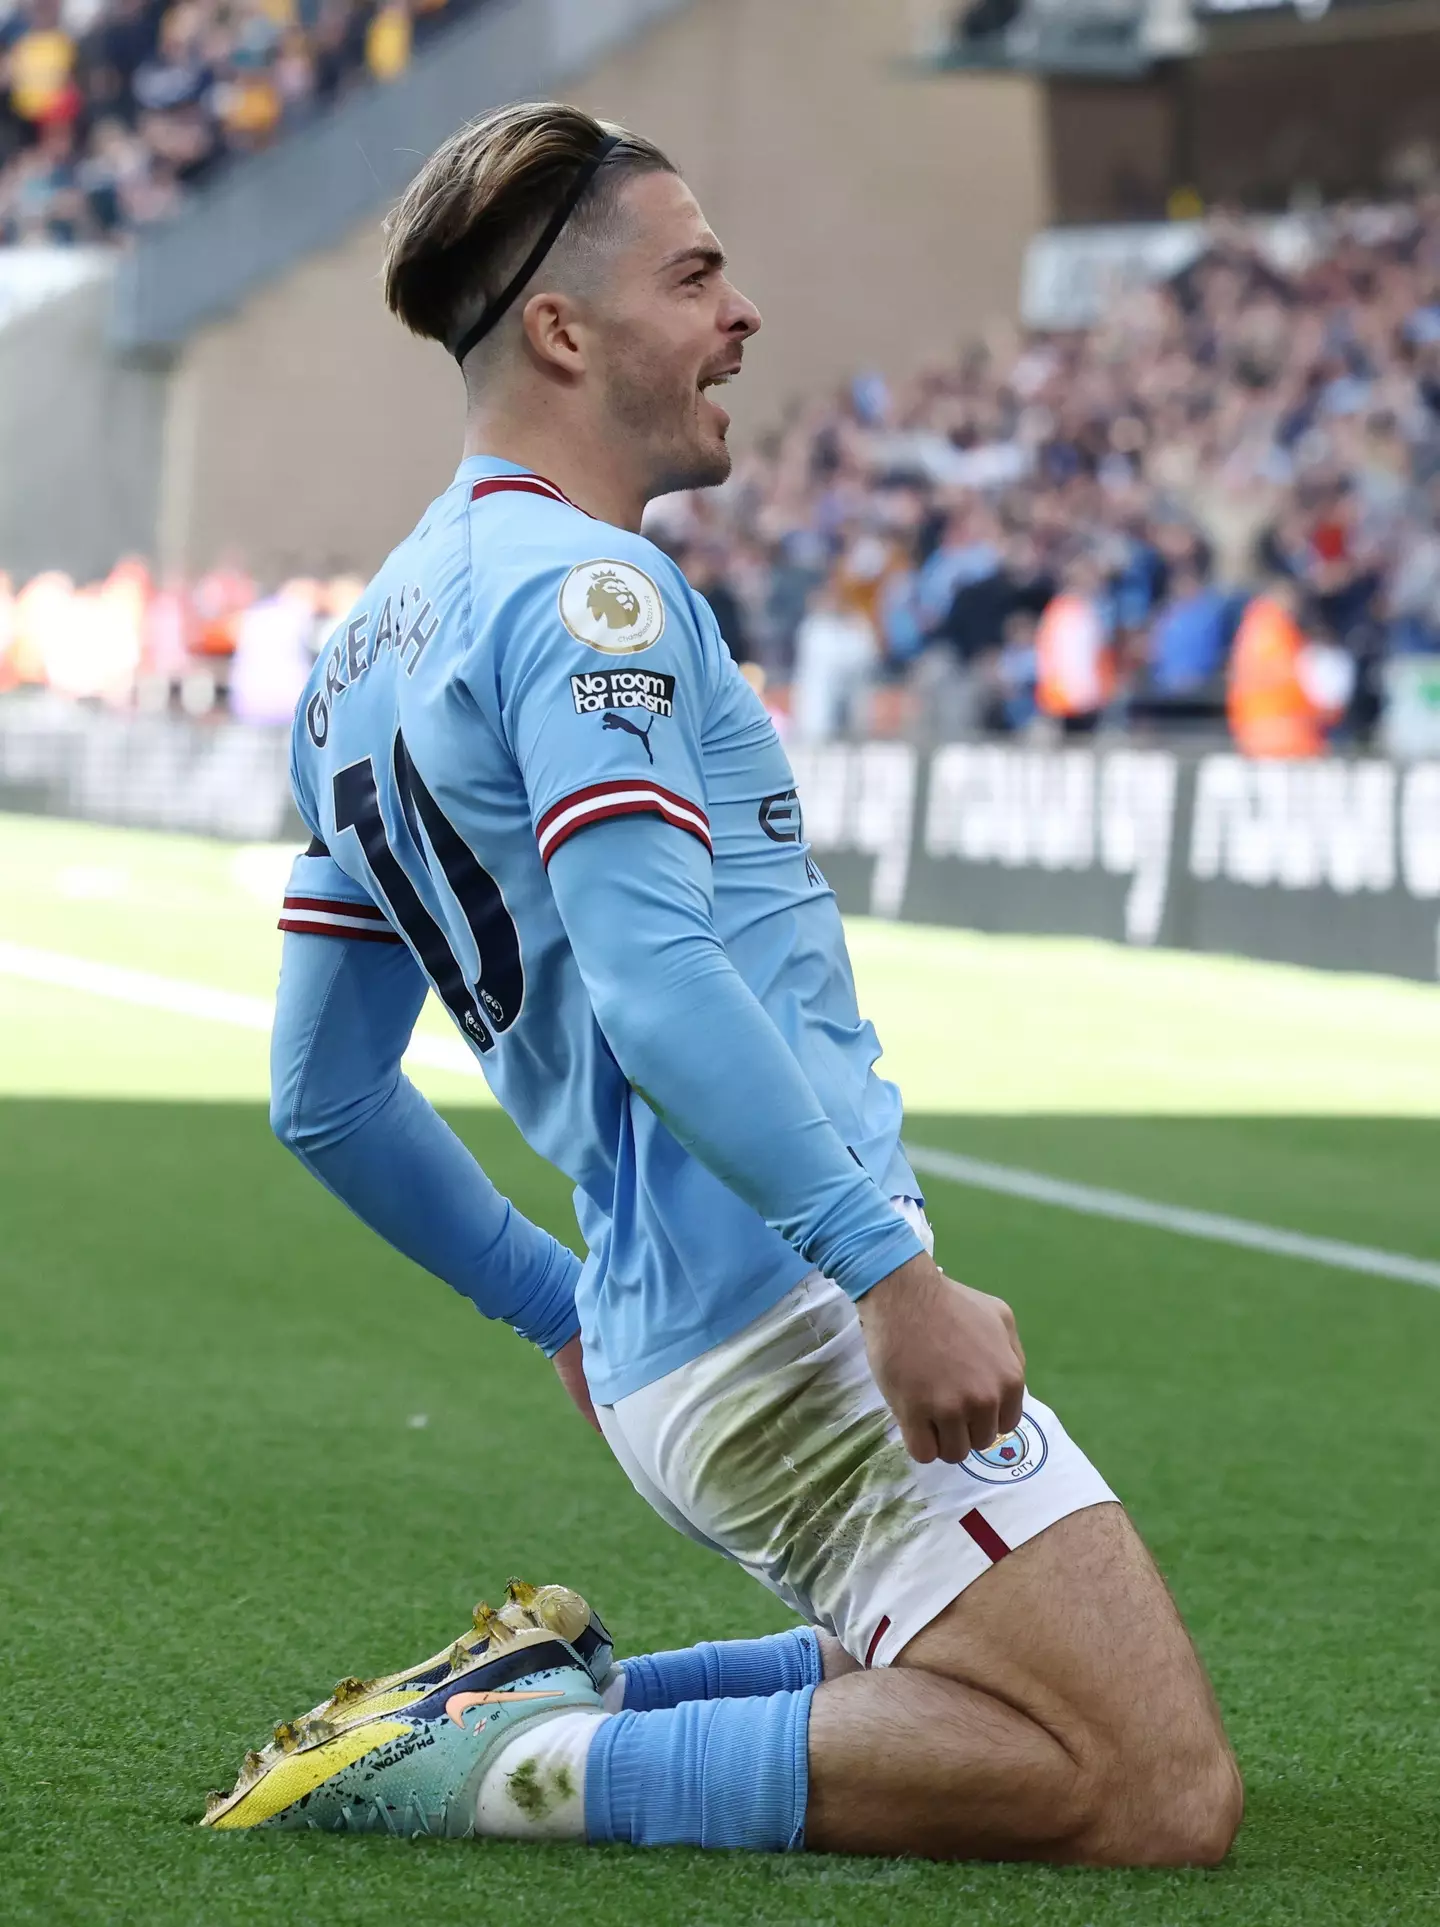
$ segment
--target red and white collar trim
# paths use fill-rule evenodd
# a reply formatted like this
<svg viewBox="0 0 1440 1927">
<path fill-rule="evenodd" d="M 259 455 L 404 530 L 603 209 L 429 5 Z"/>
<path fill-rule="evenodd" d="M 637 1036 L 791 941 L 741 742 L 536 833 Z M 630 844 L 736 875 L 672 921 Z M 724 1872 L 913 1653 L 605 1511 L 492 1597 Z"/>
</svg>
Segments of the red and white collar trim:
<svg viewBox="0 0 1440 1927">
<path fill-rule="evenodd" d="M 547 497 L 574 508 L 579 508 L 559 487 L 546 478 L 530 473 L 483 478 L 473 484 L 470 498 L 473 503 L 491 495 L 506 492 L 517 492 Z"/>
</svg>

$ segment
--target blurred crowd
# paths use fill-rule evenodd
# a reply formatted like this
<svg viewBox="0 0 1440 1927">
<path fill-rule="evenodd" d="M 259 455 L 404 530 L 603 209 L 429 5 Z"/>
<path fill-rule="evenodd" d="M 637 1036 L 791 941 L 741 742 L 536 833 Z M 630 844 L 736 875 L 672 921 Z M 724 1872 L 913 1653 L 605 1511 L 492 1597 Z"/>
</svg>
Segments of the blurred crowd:
<svg viewBox="0 0 1440 1927">
<path fill-rule="evenodd" d="M 233 156 L 258 151 L 304 123 L 358 83 L 393 79 L 407 67 L 415 40 L 468 0 L 0 0 L 0 244 L 105 242 L 170 215 L 187 195 Z"/>
<path fill-rule="evenodd" d="M 982 344 L 896 384 L 871 373 L 805 405 L 741 459 L 725 488 L 654 503 L 646 530 L 674 554 L 787 729 L 803 741 L 845 734 L 947 738 L 970 733 L 1229 732 L 1251 754 L 1302 755 L 1374 739 L 1395 663 L 1440 656 L 1440 201 L 1338 211 L 1318 226 L 1305 264 L 1279 267 L 1236 221 L 1214 221 L 1204 251 L 1178 278 L 1125 295 L 1089 330 Z M 137 561 L 84 589 L 55 574 L 0 588 L 0 687 L 33 682 L 115 703 L 284 721 L 317 648 L 361 587 L 357 577 L 258 586 L 235 560 L 191 583 L 155 582 Z"/>
<path fill-rule="evenodd" d="M 348 613 L 365 585 L 360 575 L 292 579 L 267 590 L 233 557 L 193 581 L 155 580 L 144 561 L 128 557 L 99 582 L 79 587 L 60 571 L 38 574 L 18 589 L 0 572 L 0 693 L 31 688 L 120 708 L 205 718 L 225 714 L 258 724 L 287 724 L 314 659 L 339 620 Z"/>
<path fill-rule="evenodd" d="M 980 345 L 894 385 L 872 374 L 802 408 L 740 464 L 725 490 L 657 503 L 651 526 L 713 603 L 733 650 L 788 687 L 798 734 L 998 731 L 1229 725 L 1249 749 L 1296 754 L 1373 734 L 1391 659 L 1440 649 L 1440 201 L 1339 211 L 1316 225 L 1308 263 L 1286 270 L 1269 259 L 1238 220 L 1212 221 L 1204 253 L 1178 277 L 1124 296 L 1089 330 Z"/>
</svg>

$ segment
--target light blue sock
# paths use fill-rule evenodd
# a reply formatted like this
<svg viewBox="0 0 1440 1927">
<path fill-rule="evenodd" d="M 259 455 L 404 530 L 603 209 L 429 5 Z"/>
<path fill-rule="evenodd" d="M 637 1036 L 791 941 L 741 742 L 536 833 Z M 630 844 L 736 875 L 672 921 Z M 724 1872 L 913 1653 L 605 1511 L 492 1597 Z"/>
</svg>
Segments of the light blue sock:
<svg viewBox="0 0 1440 1927">
<path fill-rule="evenodd" d="M 687 1701 L 766 1696 L 820 1683 L 823 1672 L 818 1637 L 812 1628 L 804 1627 L 757 1639 L 702 1643 L 688 1648 L 624 1659 L 625 1685 L 623 1704 L 626 1711 L 644 1712 L 676 1706 Z"/>
<path fill-rule="evenodd" d="M 588 1754 L 585 1778 L 585 1831 L 587 1841 L 773 1851 L 800 1849 L 808 1790 L 808 1724 L 814 1685 L 761 1698 L 697 1700 L 650 1712 L 622 1711 L 602 1721 Z"/>
</svg>

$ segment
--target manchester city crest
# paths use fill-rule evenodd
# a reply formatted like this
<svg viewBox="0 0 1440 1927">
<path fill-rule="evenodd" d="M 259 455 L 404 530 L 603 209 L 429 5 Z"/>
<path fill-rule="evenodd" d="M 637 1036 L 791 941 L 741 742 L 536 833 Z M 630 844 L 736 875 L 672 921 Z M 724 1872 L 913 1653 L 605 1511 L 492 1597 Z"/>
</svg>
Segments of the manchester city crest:
<svg viewBox="0 0 1440 1927">
<path fill-rule="evenodd" d="M 1019 1482 L 1032 1476 L 1042 1468 L 1048 1455 L 1048 1446 L 1042 1429 L 1025 1413 L 1017 1430 L 1002 1434 L 983 1451 L 973 1452 L 962 1462 L 962 1469 L 974 1478 L 985 1483 L 1003 1485 Z"/>
</svg>

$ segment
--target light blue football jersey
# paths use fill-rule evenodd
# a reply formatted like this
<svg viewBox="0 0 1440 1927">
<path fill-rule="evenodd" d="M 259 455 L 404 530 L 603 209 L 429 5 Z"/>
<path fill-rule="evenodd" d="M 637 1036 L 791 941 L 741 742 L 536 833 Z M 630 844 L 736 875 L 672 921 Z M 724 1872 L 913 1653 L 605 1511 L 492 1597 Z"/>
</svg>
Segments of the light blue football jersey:
<svg viewBox="0 0 1440 1927">
<path fill-rule="evenodd" d="M 327 935 L 405 940 L 476 1054 L 491 1089 L 533 1148 L 570 1177 L 588 1256 L 575 1294 L 593 1396 L 610 1403 L 710 1348 L 761 1314 L 809 1269 L 809 1261 L 683 1146 L 623 1075 L 598 1022 L 546 870 L 558 852 L 595 823 L 638 816 L 656 837 L 683 837 L 713 860 L 713 926 L 732 964 L 781 1034 L 846 1148 L 884 1195 L 919 1194 L 900 1148 L 900 1095 L 873 1071 L 879 1041 L 858 1012 L 837 904 L 807 851 L 792 772 L 768 714 L 729 656 L 710 612 L 666 555 L 642 537 L 593 520 L 546 481 L 496 458 L 472 457 L 390 557 L 318 660 L 296 715 L 291 763 L 297 806 L 324 850 L 298 860 L 281 927 Z M 655 1024 L 703 1029 L 707 1012 L 655 1007 Z M 716 1105 L 726 1103 L 723 1036 L 713 1038 Z M 893 1247 L 897 1264 L 917 1248 L 904 1232 Z M 633 993 L 643 1014 L 648 986 L 639 979 Z"/>
</svg>

